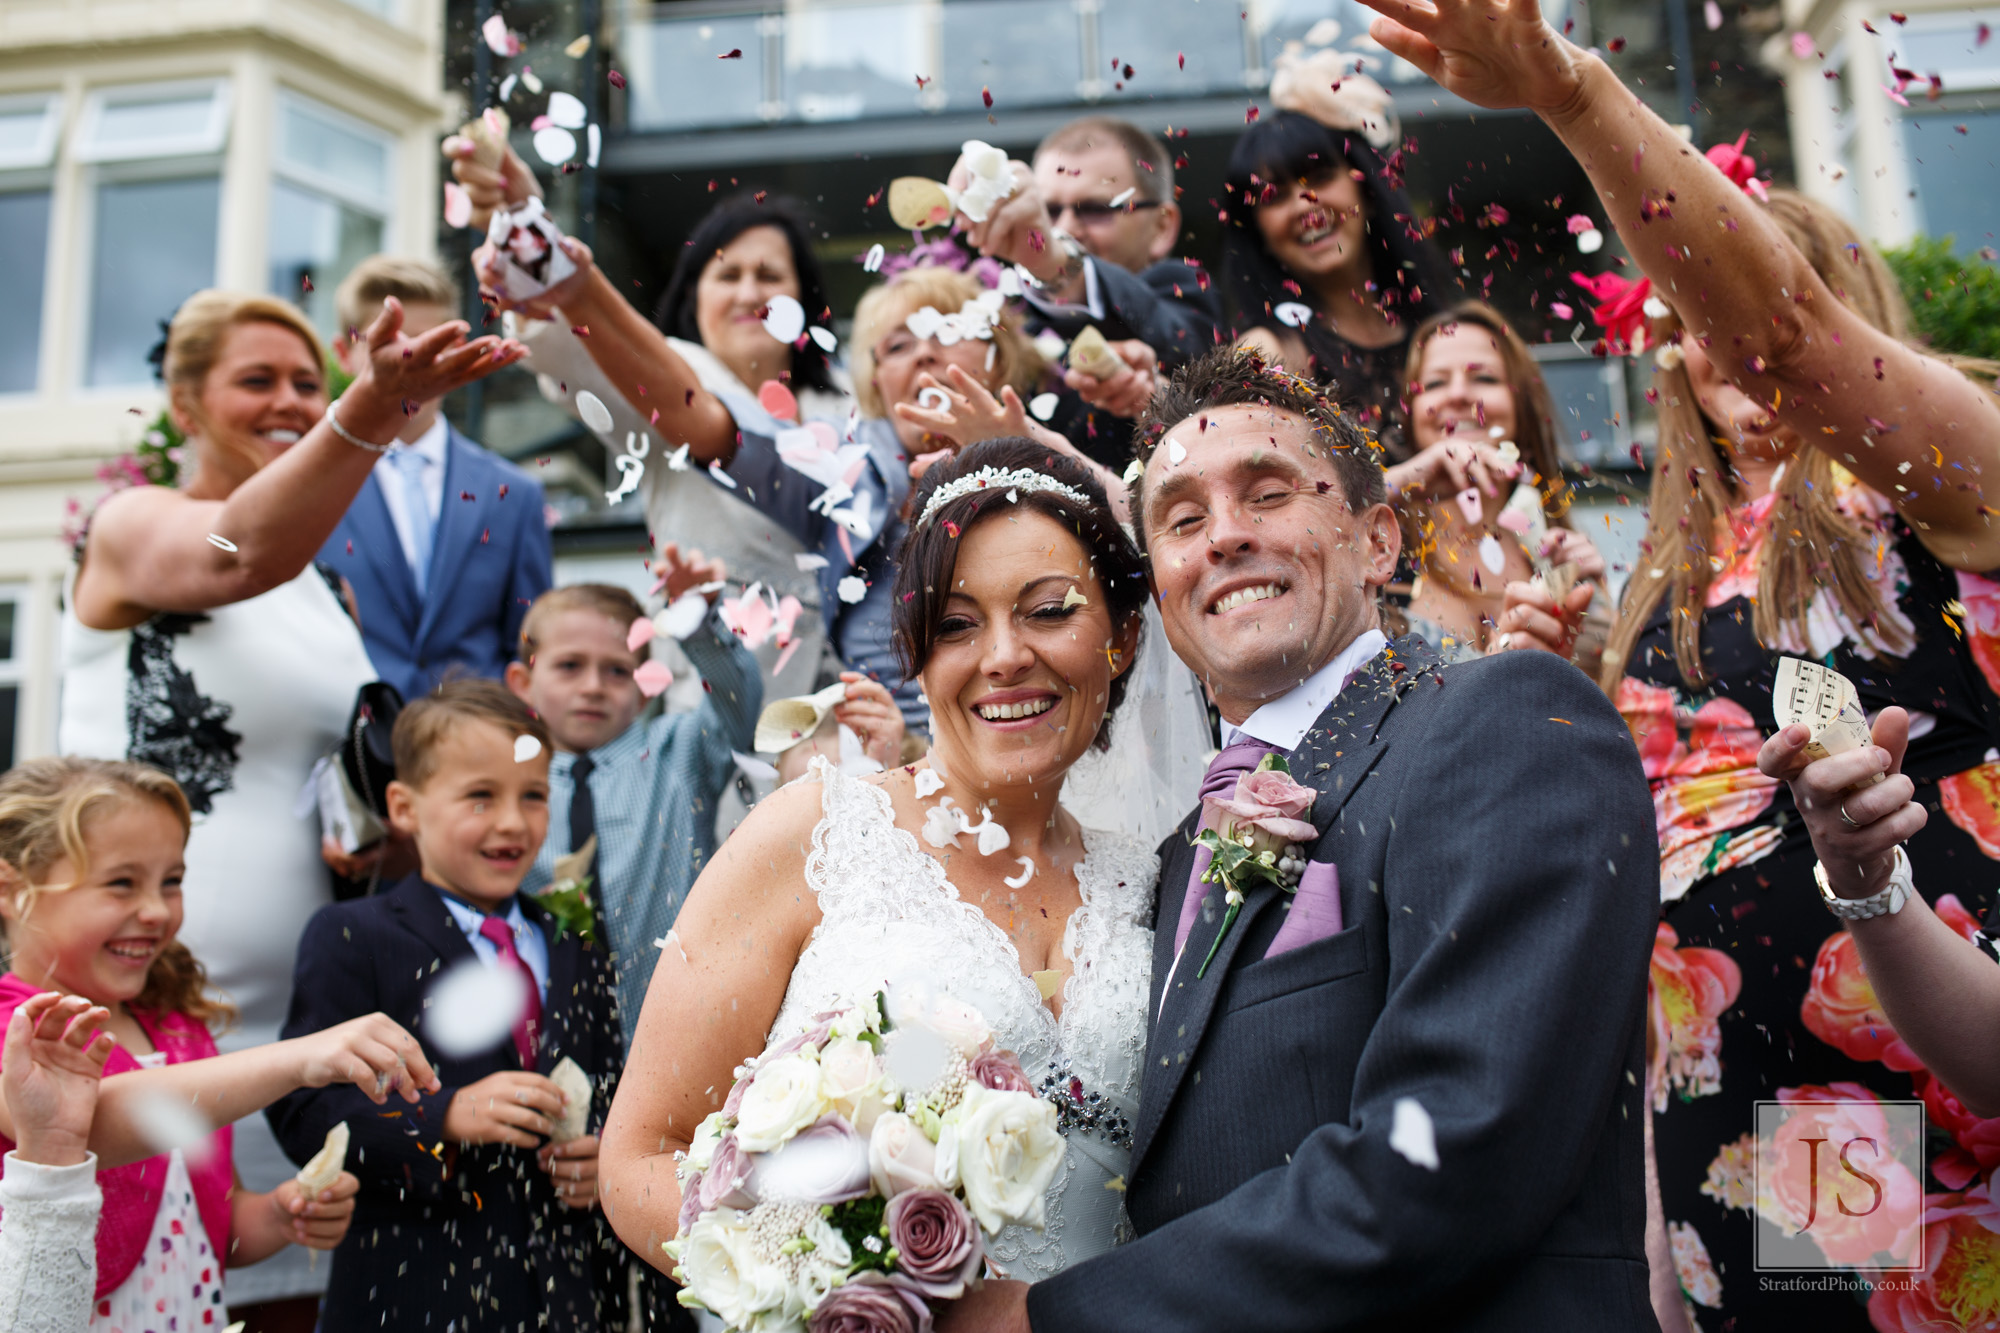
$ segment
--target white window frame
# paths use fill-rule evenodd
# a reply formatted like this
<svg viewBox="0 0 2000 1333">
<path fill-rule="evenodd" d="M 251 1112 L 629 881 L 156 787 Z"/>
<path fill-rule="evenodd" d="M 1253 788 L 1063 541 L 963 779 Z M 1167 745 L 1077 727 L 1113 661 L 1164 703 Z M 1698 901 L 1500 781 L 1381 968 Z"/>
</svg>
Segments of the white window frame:
<svg viewBox="0 0 2000 1333">
<path fill-rule="evenodd" d="M 220 155 L 227 141 L 233 98 L 231 81 L 224 78 L 153 83 L 107 85 L 92 89 L 86 96 L 71 150 L 72 158 L 81 163 L 127 162 L 162 158 Z M 106 109 L 140 101 L 166 100 L 178 95 L 190 100 L 205 94 L 209 103 L 207 121 L 200 130 L 184 134 L 163 134 L 152 140 L 114 145 L 95 143 Z"/>
<path fill-rule="evenodd" d="M 272 175 L 351 206 L 383 221 L 386 234 L 394 219 L 399 142 L 393 134 L 299 92 L 281 87 L 277 93 L 279 116 L 272 139 Z M 284 116 L 296 112 L 321 120 L 341 130 L 378 143 L 384 151 L 384 192 L 378 195 L 356 188 L 352 181 L 325 174 L 287 159 L 284 146 L 285 129 Z"/>
<path fill-rule="evenodd" d="M 40 93 L 0 98 L 0 114 L 11 113 L 40 106 L 43 114 L 39 137 L 32 147 L 14 155 L 0 154 L 0 171 L 48 169 L 54 161 L 61 132 L 65 99 L 59 90 Z"/>
<path fill-rule="evenodd" d="M 12 657 L 0 658 L 0 688 L 12 687 L 17 691 L 13 727 L 16 751 L 13 760 L 18 762 L 25 731 L 25 715 L 29 689 L 28 671 L 31 658 L 31 619 L 35 608 L 33 584 L 17 582 L 0 583 L 0 602 L 11 602 L 14 607 Z"/>
</svg>

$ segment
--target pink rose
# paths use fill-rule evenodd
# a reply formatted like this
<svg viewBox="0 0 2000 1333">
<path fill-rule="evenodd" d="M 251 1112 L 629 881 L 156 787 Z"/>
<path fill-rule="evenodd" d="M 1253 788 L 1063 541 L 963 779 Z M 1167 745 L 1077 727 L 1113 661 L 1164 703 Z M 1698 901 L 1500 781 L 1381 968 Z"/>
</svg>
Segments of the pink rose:
<svg viewBox="0 0 2000 1333">
<path fill-rule="evenodd" d="M 933 1188 L 904 1191 L 889 1202 L 884 1217 L 900 1268 L 918 1290 L 932 1298 L 957 1299 L 977 1277 L 982 1257 L 981 1233 L 965 1207 L 950 1194 Z"/>
<path fill-rule="evenodd" d="M 887 1112 L 876 1120 L 868 1145 L 867 1161 L 875 1192 L 883 1197 L 892 1199 L 901 1192 L 919 1188 L 937 1188 L 941 1183 L 936 1176 L 937 1148 L 914 1121 L 901 1112 Z"/>
<path fill-rule="evenodd" d="M 856 1275 L 827 1295 L 814 1310 L 808 1325 L 809 1333 L 932 1333 L 932 1316 L 926 1301 L 905 1280 L 871 1271 Z"/>
<path fill-rule="evenodd" d="M 694 1222 L 698 1220 L 703 1210 L 700 1201 L 700 1194 L 704 1173 L 696 1172 L 687 1182 L 684 1188 L 677 1226 L 677 1236 L 686 1236 Z"/>
<path fill-rule="evenodd" d="M 1015 1091 L 1032 1094 L 1034 1090 L 1016 1054 L 1012 1051 L 996 1050 L 979 1054 L 970 1063 L 970 1072 L 973 1079 L 987 1089 L 998 1091 Z"/>
<path fill-rule="evenodd" d="M 1316 840 L 1319 831 L 1303 818 L 1315 800 L 1316 792 L 1295 782 L 1288 773 L 1273 768 L 1240 774 L 1234 794 L 1229 798 L 1210 798 L 1204 802 L 1217 827 L 1225 837 L 1245 831 L 1263 835 L 1258 841 L 1279 845 Z"/>
<path fill-rule="evenodd" d="M 726 1133 L 718 1140 L 708 1168 L 702 1177 L 698 1192 L 701 1212 L 706 1212 L 719 1207 L 746 1208 L 754 1206 L 758 1200 L 748 1187 L 753 1175 L 753 1164 L 749 1155 L 743 1152 L 734 1133 Z"/>
<path fill-rule="evenodd" d="M 862 1197 L 870 1192 L 869 1148 L 846 1121 L 837 1115 L 827 1114 L 771 1152 L 757 1155 L 753 1161 L 749 1189 L 756 1199 L 823 1205 L 838 1203 Z"/>
<path fill-rule="evenodd" d="M 722 1109 L 725 1118 L 733 1123 L 738 1119 L 742 1103 L 754 1079 L 754 1074 L 747 1074 L 735 1082 L 728 1094 Z"/>
</svg>

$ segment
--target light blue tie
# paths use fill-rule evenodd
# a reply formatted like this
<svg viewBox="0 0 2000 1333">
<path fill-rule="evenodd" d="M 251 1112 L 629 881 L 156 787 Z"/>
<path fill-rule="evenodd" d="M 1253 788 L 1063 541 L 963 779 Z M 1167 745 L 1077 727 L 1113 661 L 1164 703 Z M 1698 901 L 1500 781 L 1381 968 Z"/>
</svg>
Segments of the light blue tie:
<svg viewBox="0 0 2000 1333">
<path fill-rule="evenodd" d="M 433 521 L 424 491 L 423 474 L 430 461 L 415 449 L 405 446 L 393 450 L 388 457 L 400 475 L 401 504 L 404 521 L 410 536 L 413 556 L 413 578 L 420 597 L 424 594 L 433 547 Z"/>
</svg>

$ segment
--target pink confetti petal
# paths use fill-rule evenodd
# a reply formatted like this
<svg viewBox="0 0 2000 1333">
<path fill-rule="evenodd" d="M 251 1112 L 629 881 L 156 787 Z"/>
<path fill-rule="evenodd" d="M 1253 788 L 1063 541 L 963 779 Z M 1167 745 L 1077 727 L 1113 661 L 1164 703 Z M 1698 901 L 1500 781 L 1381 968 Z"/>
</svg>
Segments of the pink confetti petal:
<svg viewBox="0 0 2000 1333">
<path fill-rule="evenodd" d="M 1531 525 L 1530 520 L 1526 514 L 1514 509 L 1507 509 L 1502 512 L 1497 521 L 1499 526 L 1519 535 L 1526 535 Z"/>
<path fill-rule="evenodd" d="M 505 57 L 520 55 L 522 44 L 518 34 L 510 31 L 503 17 L 496 14 L 488 18 L 482 27 L 482 36 L 493 53 Z"/>
<path fill-rule="evenodd" d="M 650 618 L 643 616 L 634 620 L 628 630 L 627 643 L 627 650 L 635 654 L 641 651 L 655 636 L 655 628 Z"/>
<path fill-rule="evenodd" d="M 643 697 L 651 699 L 664 692 L 672 682 L 673 674 L 663 661 L 649 660 L 636 669 L 633 677 Z"/>
<path fill-rule="evenodd" d="M 1574 314 L 1573 307 L 1564 302 L 1558 301 L 1551 301 L 1549 307 L 1550 312 L 1559 319 L 1566 320 L 1571 319 Z"/>
<path fill-rule="evenodd" d="M 448 181 L 443 184 L 444 196 L 443 216 L 447 224 L 454 228 L 463 228 L 469 225 L 472 217 L 472 204 L 468 193 L 454 181 Z"/>
<path fill-rule="evenodd" d="M 1809 59 L 1815 54 L 1816 48 L 1814 40 L 1809 33 L 1802 31 L 1792 33 L 1791 42 L 1791 49 L 1795 57 L 1802 59 Z"/>
<path fill-rule="evenodd" d="M 758 401 L 771 415 L 785 421 L 796 420 L 799 412 L 799 405 L 793 392 L 782 382 L 774 379 L 764 381 L 757 390 Z"/>
</svg>

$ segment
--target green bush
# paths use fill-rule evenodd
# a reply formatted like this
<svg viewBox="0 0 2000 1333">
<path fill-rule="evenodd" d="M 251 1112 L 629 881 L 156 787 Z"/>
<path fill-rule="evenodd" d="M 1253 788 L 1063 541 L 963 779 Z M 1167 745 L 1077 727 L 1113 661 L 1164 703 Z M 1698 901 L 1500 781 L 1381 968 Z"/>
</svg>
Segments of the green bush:
<svg viewBox="0 0 2000 1333">
<path fill-rule="evenodd" d="M 1968 259 L 1955 254 L 1951 238 L 1917 238 L 1906 246 L 1883 250 L 1883 257 L 1897 277 L 1913 315 L 1914 331 L 1936 351 L 2000 360 L 2000 269 L 1982 258 Z"/>
</svg>

